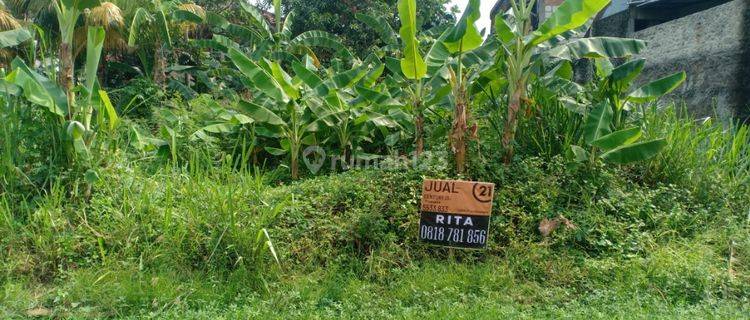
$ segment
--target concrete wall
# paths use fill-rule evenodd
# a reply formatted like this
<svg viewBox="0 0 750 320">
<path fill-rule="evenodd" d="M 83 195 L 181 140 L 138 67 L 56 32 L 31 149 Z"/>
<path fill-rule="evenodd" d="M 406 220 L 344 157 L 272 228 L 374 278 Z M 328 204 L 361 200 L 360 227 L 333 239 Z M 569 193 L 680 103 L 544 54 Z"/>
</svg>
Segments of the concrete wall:
<svg viewBox="0 0 750 320">
<path fill-rule="evenodd" d="M 595 35 L 626 36 L 648 41 L 648 48 L 639 56 L 648 60 L 641 78 L 645 83 L 679 71 L 686 71 L 688 77 L 686 83 L 670 96 L 685 101 L 692 113 L 699 117 L 712 116 L 715 110 L 722 119 L 737 118 L 746 119 L 750 113 L 750 0 L 736 0 L 674 20 L 632 33 L 633 26 L 627 11 L 597 22 L 594 29 Z"/>
<path fill-rule="evenodd" d="M 592 32 L 593 36 L 603 36 L 626 37 L 632 34 L 632 26 L 630 26 L 630 13 L 626 10 L 596 21 L 592 27 Z"/>
</svg>

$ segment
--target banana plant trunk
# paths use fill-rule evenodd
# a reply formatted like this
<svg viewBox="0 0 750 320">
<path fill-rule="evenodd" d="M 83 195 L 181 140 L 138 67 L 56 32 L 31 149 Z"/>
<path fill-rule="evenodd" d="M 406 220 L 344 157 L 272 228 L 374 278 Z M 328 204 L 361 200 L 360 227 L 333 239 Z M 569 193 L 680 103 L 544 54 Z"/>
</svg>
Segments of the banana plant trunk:
<svg viewBox="0 0 750 320">
<path fill-rule="evenodd" d="M 456 166 L 456 170 L 458 174 L 462 174 L 465 172 L 466 164 L 466 142 L 467 120 L 467 106 L 465 89 L 461 88 L 456 96 L 456 104 L 454 112 L 454 117 L 451 136 L 451 144 Z"/>
<path fill-rule="evenodd" d="M 298 156 L 296 152 L 292 152 L 290 161 L 291 177 L 294 181 L 299 179 L 299 171 Z"/>
<path fill-rule="evenodd" d="M 421 102 L 416 102 L 415 107 L 416 113 L 415 122 L 416 156 L 419 157 L 424 151 L 424 114 L 421 108 Z"/>
<path fill-rule="evenodd" d="M 292 180 L 299 180 L 299 158 L 300 154 L 301 144 L 300 138 L 290 139 L 290 166 L 291 176 Z"/>
<path fill-rule="evenodd" d="M 346 130 L 348 125 L 348 121 L 343 124 L 343 130 L 339 131 L 338 136 L 341 150 L 341 154 L 344 167 L 348 167 L 348 163 L 353 163 L 352 159 L 353 153 L 352 145 L 349 140 Z"/>
<path fill-rule="evenodd" d="M 154 55 L 153 76 L 154 83 L 161 86 L 166 82 L 166 66 L 167 62 L 164 53 L 164 48 L 162 44 L 158 43 L 156 47 Z"/>
<path fill-rule="evenodd" d="M 74 66 L 72 47 L 70 43 L 62 42 L 59 49 L 60 59 L 60 67 L 61 73 L 58 80 L 66 95 L 68 106 L 68 120 L 73 119 L 75 115 L 73 86 Z"/>
<path fill-rule="evenodd" d="M 519 81 L 511 94 L 510 99 L 509 97 L 508 111 L 505 128 L 502 141 L 505 152 L 504 161 L 505 164 L 511 164 L 514 154 L 514 144 L 518 121 L 518 114 L 521 108 L 522 98 L 524 92 L 523 90 L 525 85 Z"/>
<path fill-rule="evenodd" d="M 344 147 L 343 154 L 343 161 L 346 166 L 351 163 L 353 167 L 354 160 L 353 162 L 352 160 L 352 154 L 349 149 L 348 147 Z"/>
</svg>

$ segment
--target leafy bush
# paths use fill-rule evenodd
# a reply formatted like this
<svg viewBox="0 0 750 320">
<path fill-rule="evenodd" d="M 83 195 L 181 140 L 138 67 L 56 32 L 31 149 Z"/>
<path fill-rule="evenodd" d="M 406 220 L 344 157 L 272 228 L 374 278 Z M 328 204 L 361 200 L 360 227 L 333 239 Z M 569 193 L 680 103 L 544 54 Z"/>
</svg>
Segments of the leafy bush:
<svg viewBox="0 0 750 320">
<path fill-rule="evenodd" d="M 587 168 L 568 165 L 563 157 L 549 159 L 527 158 L 509 167 L 497 166 L 498 176 L 479 176 L 478 180 L 494 182 L 497 186 L 495 204 L 491 226 L 490 253 L 502 253 L 505 247 L 544 242 L 553 247 L 580 250 L 589 255 L 614 256 L 643 256 L 649 254 L 649 248 L 681 239 L 694 237 L 722 224 L 736 224 L 741 216 L 730 208 L 717 208 L 711 200 L 703 199 L 689 189 L 675 185 L 661 184 L 647 186 L 627 178 L 628 173 L 619 169 L 602 166 Z M 406 255 L 413 258 L 426 257 L 437 252 L 419 245 L 416 238 L 418 195 L 423 173 L 418 171 L 370 172 L 365 171 L 309 180 L 297 185 L 276 189 L 281 194 L 295 194 L 296 207 L 282 216 L 282 223 L 277 231 L 291 247 L 284 255 L 307 265 L 325 265 L 365 257 L 369 259 L 382 248 L 391 248 L 387 254 L 399 257 L 389 260 L 397 265 L 407 264 Z M 540 220 L 566 217 L 576 227 L 572 229 L 561 227 L 548 239 L 539 233 Z M 403 251 L 405 247 L 416 248 L 410 252 Z M 442 176 L 433 172 L 432 178 Z"/>
<path fill-rule="evenodd" d="M 294 206 L 282 215 L 282 221 L 274 231 L 287 246 L 282 250 L 284 258 L 296 261 L 305 266 L 360 263 L 361 261 L 375 259 L 381 254 L 387 256 L 391 266 L 401 266 L 410 263 L 409 247 L 416 245 L 415 232 L 418 222 L 418 216 L 414 213 L 418 202 L 417 192 L 421 185 L 421 176 L 419 171 L 399 171 L 391 172 L 361 171 L 310 179 L 295 185 L 275 189 L 276 197 L 284 197 L 290 194 L 294 195 Z"/>
<path fill-rule="evenodd" d="M 116 108 L 121 115 L 134 119 L 147 119 L 151 117 L 155 111 L 168 106 L 164 103 L 169 99 L 167 93 L 151 80 L 146 78 L 139 77 L 128 81 L 127 85 L 112 91 L 112 95 Z"/>
</svg>

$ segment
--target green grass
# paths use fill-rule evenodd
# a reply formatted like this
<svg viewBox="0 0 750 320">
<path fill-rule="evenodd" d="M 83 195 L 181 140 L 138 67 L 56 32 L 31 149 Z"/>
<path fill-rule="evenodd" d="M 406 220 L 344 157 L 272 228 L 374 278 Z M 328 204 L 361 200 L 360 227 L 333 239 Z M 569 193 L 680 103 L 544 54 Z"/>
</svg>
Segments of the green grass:
<svg viewBox="0 0 750 320">
<path fill-rule="evenodd" d="M 24 309 L 46 300 L 56 306 L 48 310 L 56 317 L 100 317 L 198 319 L 235 318 L 307 319 L 351 318 L 356 319 L 382 318 L 387 319 L 495 319 L 499 317 L 528 318 L 680 318 L 742 318 L 750 310 L 747 299 L 726 298 L 721 291 L 712 293 L 694 285 L 714 275 L 712 256 L 692 253 L 693 247 L 665 248 L 652 257 L 627 261 L 584 259 L 572 269 L 562 267 L 557 261 L 549 261 L 543 269 L 544 279 L 534 279 L 522 271 L 529 266 L 520 266 L 500 257 L 472 263 L 440 260 L 427 260 L 396 270 L 383 279 L 373 280 L 346 268 L 333 267 L 309 273 L 287 273 L 276 280 L 267 294 L 248 290 L 241 277 L 222 280 L 211 279 L 210 275 L 195 277 L 176 275 L 168 271 L 143 273 L 136 270 L 107 272 L 101 275 L 84 270 L 73 272 L 59 287 L 37 288 L 36 296 L 25 296 L 27 288 L 6 284 L 5 296 L 16 294 L 14 301 L 3 300 L 11 316 L 15 307 L 23 316 Z M 542 255 L 552 254 L 542 247 L 530 248 Z M 665 278 L 672 278 L 676 283 L 663 282 Z M 559 281 L 568 282 L 566 286 L 559 285 Z M 686 273 L 683 277 L 673 273 Z"/>
</svg>

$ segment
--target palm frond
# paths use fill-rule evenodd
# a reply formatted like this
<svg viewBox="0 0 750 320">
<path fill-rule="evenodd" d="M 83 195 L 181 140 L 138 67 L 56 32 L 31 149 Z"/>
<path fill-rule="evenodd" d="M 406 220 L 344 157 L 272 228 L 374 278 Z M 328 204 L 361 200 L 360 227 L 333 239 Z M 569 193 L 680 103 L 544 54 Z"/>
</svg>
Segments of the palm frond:
<svg viewBox="0 0 750 320">
<path fill-rule="evenodd" d="M 118 6 L 111 2 L 102 2 L 100 6 L 93 8 L 86 17 L 87 23 L 93 26 L 101 26 L 108 32 L 111 30 L 121 29 L 125 27 L 123 12 Z"/>
<path fill-rule="evenodd" d="M 101 5 L 93 8 L 85 14 L 86 26 L 104 27 L 106 34 L 104 48 L 105 51 L 124 51 L 128 49 L 127 41 L 124 36 L 125 25 L 123 12 L 117 5 L 111 2 L 102 2 Z M 81 48 L 85 46 L 87 34 L 87 27 L 80 27 L 76 30 L 75 39 L 76 47 Z"/>
<path fill-rule="evenodd" d="M 177 6 L 177 9 L 180 10 L 189 12 L 205 21 L 206 16 L 206 12 L 204 8 L 196 4 L 192 3 L 185 3 Z M 189 35 L 190 34 L 195 34 L 199 30 L 199 26 L 197 23 L 190 21 L 183 21 L 179 23 L 179 27 L 183 34 Z"/>
<path fill-rule="evenodd" d="M 21 23 L 9 12 L 4 10 L 0 10 L 0 31 L 8 31 L 16 29 L 22 27 Z M 16 54 L 13 49 L 0 49 L 0 64 L 6 65 Z"/>
<path fill-rule="evenodd" d="M 21 27 L 21 23 L 9 12 L 4 10 L 0 10 L 0 31 L 7 31 L 16 29 Z"/>
<path fill-rule="evenodd" d="M 3 9 L 11 13 L 16 17 L 23 20 L 32 20 L 43 25 L 40 20 L 48 21 L 50 16 L 54 16 L 54 1 L 50 0 L 2 0 Z"/>
</svg>

